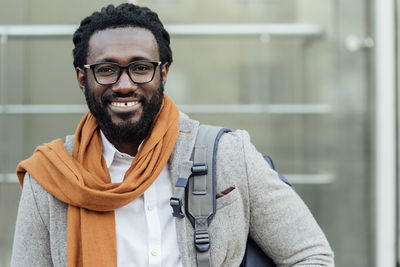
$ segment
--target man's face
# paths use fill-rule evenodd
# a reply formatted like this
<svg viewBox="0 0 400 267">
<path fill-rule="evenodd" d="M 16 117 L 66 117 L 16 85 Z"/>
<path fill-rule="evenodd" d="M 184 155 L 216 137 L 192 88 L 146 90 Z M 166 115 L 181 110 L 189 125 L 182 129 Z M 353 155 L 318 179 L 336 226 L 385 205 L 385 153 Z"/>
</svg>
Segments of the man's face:
<svg viewBox="0 0 400 267">
<path fill-rule="evenodd" d="M 163 93 L 163 87 L 165 83 L 168 69 L 166 65 L 162 66 L 161 65 L 156 68 L 154 77 L 151 82 L 143 84 L 136 84 L 130 79 L 126 70 L 122 72 L 120 78 L 115 84 L 109 85 L 102 85 L 96 82 L 95 78 L 91 70 L 87 70 L 85 75 L 83 71 L 78 71 L 78 80 L 81 87 L 84 92 L 88 106 L 90 110 L 98 122 L 100 127 L 106 135 L 112 141 L 128 141 L 133 138 L 144 138 L 155 116 L 158 112 L 162 103 Z M 132 62 L 138 60 L 142 60 L 159 61 L 158 45 L 152 33 L 146 29 L 134 27 L 129 27 L 125 28 L 107 29 L 93 34 L 89 42 L 89 50 L 87 60 L 87 64 L 92 64 L 102 62 L 113 62 L 122 65 L 127 65 Z"/>
</svg>

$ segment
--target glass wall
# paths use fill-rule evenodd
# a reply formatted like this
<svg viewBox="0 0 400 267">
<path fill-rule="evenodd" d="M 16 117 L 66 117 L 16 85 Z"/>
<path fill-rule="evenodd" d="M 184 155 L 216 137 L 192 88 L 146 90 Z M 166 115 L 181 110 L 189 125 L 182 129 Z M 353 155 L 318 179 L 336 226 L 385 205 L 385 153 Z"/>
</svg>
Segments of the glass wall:
<svg viewBox="0 0 400 267">
<path fill-rule="evenodd" d="M 370 131 L 373 109 L 371 98 L 373 91 L 369 49 L 354 50 L 349 36 L 366 36 L 370 35 L 368 1 L 358 0 L 303 0 L 289 1 L 267 0 L 221 0 L 217 1 L 159 0 L 135 1 L 156 10 L 171 32 L 174 61 L 170 69 L 166 90 L 182 110 L 201 122 L 249 130 L 253 142 L 262 153 L 272 156 L 279 171 L 295 184 L 296 190 L 308 205 L 326 234 L 335 252 L 337 266 L 361 267 L 370 266 L 374 259 L 373 200 L 371 196 L 373 180 L 372 144 Z M 73 132 L 85 109 L 84 97 L 77 85 L 72 64 L 72 45 L 71 36 L 10 37 L 2 37 L 0 60 L 0 215 L 0 266 L 8 266 L 20 189 L 14 173 L 17 162 L 29 156 L 37 145 Z M 105 5 L 110 1 L 88 1 L 0 0 L 0 24 L 77 24 L 85 16 Z M 115 5 L 123 1 L 111 1 Z"/>
</svg>

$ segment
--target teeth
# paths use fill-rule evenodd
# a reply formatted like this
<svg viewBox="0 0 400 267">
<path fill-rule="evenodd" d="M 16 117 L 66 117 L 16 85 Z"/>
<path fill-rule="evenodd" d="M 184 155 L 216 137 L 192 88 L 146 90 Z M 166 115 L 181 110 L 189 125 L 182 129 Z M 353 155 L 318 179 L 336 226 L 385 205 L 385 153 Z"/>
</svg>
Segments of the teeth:
<svg viewBox="0 0 400 267">
<path fill-rule="evenodd" d="M 134 102 L 111 102 L 111 106 L 112 105 L 116 107 L 130 107 L 138 103 L 137 101 L 132 101 Z"/>
</svg>

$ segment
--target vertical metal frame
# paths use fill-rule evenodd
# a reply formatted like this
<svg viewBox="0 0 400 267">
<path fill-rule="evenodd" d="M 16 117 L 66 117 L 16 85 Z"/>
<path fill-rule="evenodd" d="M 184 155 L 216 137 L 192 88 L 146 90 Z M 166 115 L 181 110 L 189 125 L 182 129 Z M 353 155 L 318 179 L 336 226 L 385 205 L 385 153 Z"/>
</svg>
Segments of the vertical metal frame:
<svg viewBox="0 0 400 267">
<path fill-rule="evenodd" d="M 375 59 L 375 149 L 375 209 L 376 251 L 375 266 L 396 266 L 396 188 L 396 155 L 397 151 L 396 146 L 396 77 L 395 22 L 395 0 L 374 0 L 374 4 L 375 38 L 376 42 Z"/>
<path fill-rule="evenodd" d="M 7 46 L 8 36 L 5 34 L 1 34 L 0 37 L 0 159 L 3 159 L 6 155 L 5 147 L 4 143 L 6 142 L 5 138 L 6 134 L 5 116 L 6 97 L 7 71 L 6 69 L 7 65 Z M 3 160 L 0 160 L 0 179 L 5 168 Z M 1 261 L 0 264 L 1 266 Z"/>
<path fill-rule="evenodd" d="M 396 152 L 397 150 L 396 159 L 396 188 L 397 192 L 396 197 L 396 262 L 397 266 L 400 266 L 400 192 L 400 155 L 400 120 L 400 106 L 399 108 L 400 100 L 400 77 L 399 73 L 400 69 L 400 33 L 399 35 L 400 27 L 400 0 L 396 0 L 394 6 L 395 4 L 395 35 L 395 45 L 396 61 L 395 65 L 396 87 L 396 141 Z"/>
<path fill-rule="evenodd" d="M 0 35 L 0 104 L 3 108 L 6 103 L 6 79 L 7 81 L 6 72 L 6 60 L 7 54 L 6 49 L 8 37 L 7 34 L 4 33 Z M 0 108 L 0 113 L 5 111 Z"/>
</svg>

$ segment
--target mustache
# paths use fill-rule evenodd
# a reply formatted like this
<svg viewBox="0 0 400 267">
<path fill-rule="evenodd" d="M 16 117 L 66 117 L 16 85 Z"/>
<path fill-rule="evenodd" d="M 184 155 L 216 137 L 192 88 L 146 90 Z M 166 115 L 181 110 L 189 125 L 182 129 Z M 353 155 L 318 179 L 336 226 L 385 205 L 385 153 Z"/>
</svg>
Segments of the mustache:
<svg viewBox="0 0 400 267">
<path fill-rule="evenodd" d="M 119 92 L 115 92 L 110 95 L 103 96 L 102 99 L 102 103 L 105 104 L 111 102 L 117 98 L 121 99 L 122 98 L 138 98 L 140 102 L 145 103 L 147 102 L 147 100 L 144 96 L 139 94 L 135 92 L 130 92 L 126 94 L 123 94 Z"/>
</svg>

